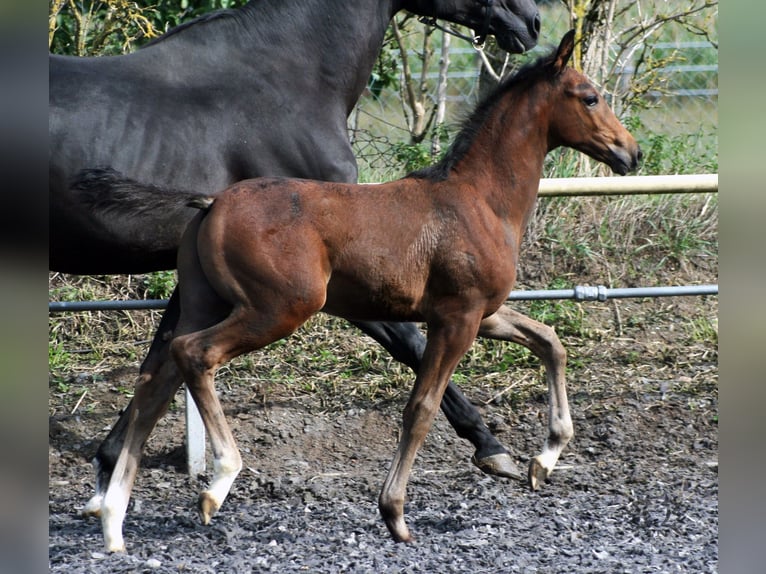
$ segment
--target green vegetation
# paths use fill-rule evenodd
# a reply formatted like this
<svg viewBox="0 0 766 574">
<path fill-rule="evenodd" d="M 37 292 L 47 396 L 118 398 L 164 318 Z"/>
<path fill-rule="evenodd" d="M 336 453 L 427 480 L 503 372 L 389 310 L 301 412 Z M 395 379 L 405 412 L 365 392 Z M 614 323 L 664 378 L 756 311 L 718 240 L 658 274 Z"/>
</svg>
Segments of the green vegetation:
<svg viewBox="0 0 766 574">
<path fill-rule="evenodd" d="M 176 275 L 174 271 L 161 271 L 149 274 L 143 277 L 141 281 L 141 285 L 145 290 L 144 298 L 149 299 L 166 299 L 170 297 L 175 287 L 176 281 Z"/>
<path fill-rule="evenodd" d="M 216 9 L 233 8 L 246 4 L 247 0 L 207 0 L 203 1 L 175 0 L 156 0 L 152 2 L 137 2 L 129 0 L 49 0 L 49 48 L 53 53 L 79 55 L 115 55 L 130 51 L 158 36 L 170 28 L 190 19 Z"/>
</svg>

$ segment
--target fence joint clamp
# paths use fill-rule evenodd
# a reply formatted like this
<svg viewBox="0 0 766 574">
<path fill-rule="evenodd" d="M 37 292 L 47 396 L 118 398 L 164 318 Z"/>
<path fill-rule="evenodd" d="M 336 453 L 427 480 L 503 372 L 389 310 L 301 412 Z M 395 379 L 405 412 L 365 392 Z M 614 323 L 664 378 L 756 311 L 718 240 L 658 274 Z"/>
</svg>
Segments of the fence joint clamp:
<svg viewBox="0 0 766 574">
<path fill-rule="evenodd" d="M 574 287 L 574 298 L 578 301 L 606 301 L 608 296 L 608 291 L 606 287 L 602 285 L 596 286 L 584 286 L 580 285 Z"/>
</svg>

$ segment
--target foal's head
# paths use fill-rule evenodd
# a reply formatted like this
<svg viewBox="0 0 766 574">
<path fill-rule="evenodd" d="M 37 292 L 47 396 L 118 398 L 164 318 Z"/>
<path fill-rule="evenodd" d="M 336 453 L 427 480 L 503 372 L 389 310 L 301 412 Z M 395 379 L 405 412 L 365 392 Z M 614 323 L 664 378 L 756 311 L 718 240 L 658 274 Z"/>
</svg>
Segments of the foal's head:
<svg viewBox="0 0 766 574">
<path fill-rule="evenodd" d="M 554 102 L 550 117 L 549 144 L 551 149 L 562 145 L 574 148 L 606 164 L 615 172 L 622 175 L 636 169 L 642 156 L 641 150 L 633 137 L 620 122 L 599 92 L 585 76 L 567 65 L 574 47 L 574 32 L 570 31 L 564 36 L 557 51 L 550 61 L 551 70 L 554 80 L 551 85 L 553 91 L 552 98 Z"/>
</svg>

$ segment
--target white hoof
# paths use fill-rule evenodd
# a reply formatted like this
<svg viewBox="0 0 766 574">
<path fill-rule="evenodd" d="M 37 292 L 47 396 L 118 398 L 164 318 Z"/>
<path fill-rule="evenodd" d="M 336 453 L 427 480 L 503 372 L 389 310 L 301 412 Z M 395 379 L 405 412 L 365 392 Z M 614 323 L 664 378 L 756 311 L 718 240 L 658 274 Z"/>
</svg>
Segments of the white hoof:
<svg viewBox="0 0 766 574">
<path fill-rule="evenodd" d="M 87 502 L 81 513 L 82 516 L 88 516 L 101 517 L 101 511 L 104 498 L 103 494 L 96 494 Z"/>
</svg>

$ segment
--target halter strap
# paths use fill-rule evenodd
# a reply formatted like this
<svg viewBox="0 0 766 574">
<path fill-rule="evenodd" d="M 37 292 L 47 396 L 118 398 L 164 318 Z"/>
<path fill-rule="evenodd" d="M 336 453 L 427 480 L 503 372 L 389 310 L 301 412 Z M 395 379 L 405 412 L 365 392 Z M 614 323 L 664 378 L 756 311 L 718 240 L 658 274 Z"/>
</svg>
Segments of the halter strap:
<svg viewBox="0 0 766 574">
<path fill-rule="evenodd" d="M 494 0 L 479 0 L 479 2 L 485 9 L 484 18 L 480 32 L 472 37 L 465 35 L 455 31 L 449 27 L 439 24 L 435 16 L 422 16 L 418 18 L 420 22 L 438 29 L 471 43 L 473 47 L 479 50 L 483 49 L 489 30 Z"/>
</svg>

